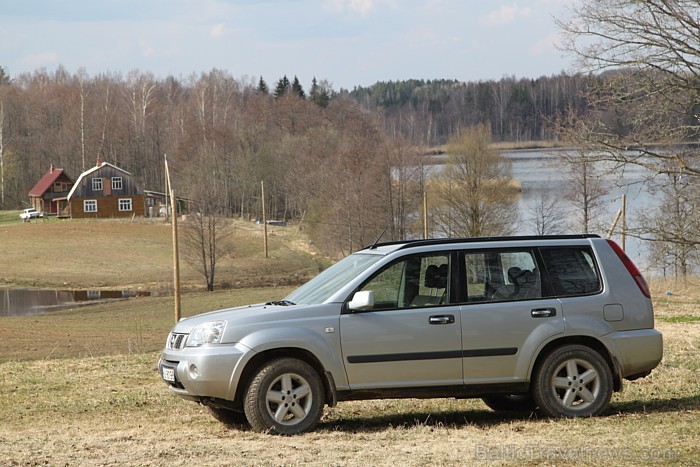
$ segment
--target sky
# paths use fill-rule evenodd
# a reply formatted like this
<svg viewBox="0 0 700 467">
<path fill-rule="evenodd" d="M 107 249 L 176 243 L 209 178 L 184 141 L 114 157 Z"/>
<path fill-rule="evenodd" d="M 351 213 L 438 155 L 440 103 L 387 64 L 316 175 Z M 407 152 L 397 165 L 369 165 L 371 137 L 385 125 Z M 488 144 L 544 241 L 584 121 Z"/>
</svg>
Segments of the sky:
<svg viewBox="0 0 700 467">
<path fill-rule="evenodd" d="M 379 81 L 415 79 L 455 79 L 461 81 L 497 80 L 505 76 L 532 78 L 572 71 L 573 60 L 555 48 L 560 34 L 553 18 L 565 17 L 571 0 L 156 0 L 0 0 L 0 64 L 11 77 L 44 69 L 51 71 L 61 66 L 73 73 L 84 71 L 91 76 L 106 73 L 150 72 L 160 79 L 170 75 L 183 79 L 216 69 L 228 71 L 234 78 L 256 82 L 261 76 L 271 88 L 285 74 L 291 81 L 296 75 L 307 90 L 313 78 L 326 81 L 336 90 L 371 85 Z"/>
</svg>

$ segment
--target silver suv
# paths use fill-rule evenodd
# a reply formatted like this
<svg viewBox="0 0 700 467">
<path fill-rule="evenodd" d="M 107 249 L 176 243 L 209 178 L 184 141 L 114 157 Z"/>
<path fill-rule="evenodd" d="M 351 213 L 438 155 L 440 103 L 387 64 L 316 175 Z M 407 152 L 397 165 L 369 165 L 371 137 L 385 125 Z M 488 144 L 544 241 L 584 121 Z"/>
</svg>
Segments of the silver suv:
<svg viewBox="0 0 700 467">
<path fill-rule="evenodd" d="M 538 410 L 550 417 L 590 417 L 605 412 L 613 392 L 621 390 L 623 379 L 631 380 L 648 375 L 662 359 L 662 334 L 654 329 L 653 309 L 648 286 L 635 265 L 614 242 L 592 235 L 424 240 L 373 245 L 343 259 L 280 301 L 216 311 L 181 320 L 170 332 L 158 366 L 162 378 L 176 395 L 205 405 L 216 419 L 229 423 L 248 423 L 257 431 L 291 435 L 315 428 L 325 405 L 334 406 L 338 401 L 378 398 L 480 397 L 494 410 Z"/>
</svg>

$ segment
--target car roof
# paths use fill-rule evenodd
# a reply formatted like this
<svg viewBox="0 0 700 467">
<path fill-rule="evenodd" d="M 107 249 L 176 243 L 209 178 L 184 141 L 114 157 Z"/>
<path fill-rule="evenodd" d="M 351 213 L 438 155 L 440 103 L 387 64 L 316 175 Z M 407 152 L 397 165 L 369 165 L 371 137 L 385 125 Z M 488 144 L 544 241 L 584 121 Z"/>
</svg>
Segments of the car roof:
<svg viewBox="0 0 700 467">
<path fill-rule="evenodd" d="M 497 236 L 483 237 L 449 238 L 421 239 L 406 241 L 398 241 L 377 243 L 365 247 L 360 251 L 367 250 L 378 250 L 393 251 L 415 247 L 464 243 L 506 242 L 553 240 L 567 240 L 597 238 L 601 237 L 596 234 L 568 234 L 566 235 L 545 235 L 523 236 Z"/>
</svg>

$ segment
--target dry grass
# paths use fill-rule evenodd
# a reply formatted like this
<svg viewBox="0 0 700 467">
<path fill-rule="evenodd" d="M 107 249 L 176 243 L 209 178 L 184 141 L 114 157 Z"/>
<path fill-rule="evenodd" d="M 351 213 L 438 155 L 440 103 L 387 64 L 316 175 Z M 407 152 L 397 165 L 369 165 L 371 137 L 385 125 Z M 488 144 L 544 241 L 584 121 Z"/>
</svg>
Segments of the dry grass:
<svg viewBox="0 0 700 467">
<path fill-rule="evenodd" d="M 533 414 L 525 416 L 495 414 L 477 400 L 396 400 L 349 402 L 327 410 L 316 432 L 288 438 L 257 434 L 243 427 L 229 428 L 212 419 L 199 405 L 179 399 L 161 382 L 156 367 L 158 354 L 173 320 L 171 298 L 153 297 L 96 305 L 44 315 L 0 318 L 0 465 L 8 465 L 408 465 L 562 465 L 700 465 L 698 437 L 700 430 L 700 300 L 695 288 L 673 288 L 674 294 L 666 298 L 666 285 L 656 285 L 657 326 L 665 335 L 665 358 L 650 377 L 626 384 L 624 392 L 615 394 L 608 415 L 594 419 L 548 420 Z M 157 283 L 162 252 L 147 251 L 166 247 L 169 230 L 158 226 L 123 223 L 73 223 L 0 223 L 0 273 L 9 283 L 17 283 L 16 275 L 23 268 L 7 260 L 12 251 L 5 240 L 23 248 L 45 240 L 55 232 L 66 233 L 90 246 L 89 252 L 109 251 L 127 255 L 127 261 L 114 256 L 82 262 L 83 271 L 53 271 L 74 274 L 76 283 L 87 284 L 93 275 L 108 285 L 114 277 L 118 284 L 135 283 L 138 276 L 146 283 Z M 290 272 L 317 267 L 299 244 L 288 248 L 289 243 L 304 241 L 283 231 L 273 241 L 273 261 L 260 261 L 256 253 L 238 255 L 231 265 L 249 270 L 246 281 L 264 277 L 273 269 Z M 230 290 L 209 293 L 187 293 L 183 299 L 183 315 L 284 296 L 290 288 L 286 287 Z M 250 235 L 241 235 L 239 245 L 258 246 L 255 228 L 246 224 Z M 132 264 L 134 255 L 149 238 L 153 240 L 138 261 L 159 263 L 149 266 Z M 113 276 L 91 267 L 98 261 L 122 268 Z M 37 275 L 27 271 L 26 279 L 44 285 L 51 275 L 38 271 Z M 131 239 L 98 240 L 115 230 Z M 80 255 L 80 247 L 62 244 L 73 255 Z M 95 229 L 91 236 L 84 236 L 83 228 Z"/>
<path fill-rule="evenodd" d="M 140 219 L 134 222 L 122 220 L 61 220 L 54 218 L 23 223 L 6 211 L 0 213 L 0 243 L 0 286 L 54 288 L 97 289 L 101 288 L 124 289 L 170 290 L 172 282 L 172 227 L 161 220 Z M 233 255 L 219 260 L 217 270 L 217 285 L 227 287 L 242 287 L 298 283 L 316 274 L 319 269 L 319 260 L 304 248 L 304 241 L 295 227 L 271 227 L 269 235 L 269 259 L 264 259 L 261 227 L 248 222 L 236 221 L 230 228 L 229 240 L 233 246 Z M 191 289 L 202 288 L 203 278 L 182 260 L 181 269 L 183 286 Z"/>
<path fill-rule="evenodd" d="M 244 427 L 229 428 L 213 420 L 201 407 L 172 395 L 160 380 L 156 367 L 157 351 L 169 328 L 170 312 L 160 298 L 134 300 L 131 310 L 116 303 L 43 316 L 26 317 L 0 321 L 4 343 L 2 353 L 35 340 L 33 359 L 13 359 L 0 364 L 0 457 L 4 465 L 468 465 L 473 464 L 522 465 L 575 463 L 579 465 L 613 464 L 618 465 L 697 465 L 700 459 L 697 435 L 700 430 L 700 324 L 659 319 L 658 328 L 664 333 L 666 356 L 650 377 L 627 384 L 624 392 L 615 394 L 608 416 L 578 420 L 548 420 L 535 415 L 522 416 L 495 414 L 477 400 L 397 400 L 348 402 L 327 410 L 317 431 L 288 439 L 254 433 Z M 192 295 L 190 304 L 196 307 L 234 304 L 258 296 L 276 295 L 282 289 L 258 290 L 249 296 L 237 291 Z M 128 322 L 143 318 L 141 330 L 135 325 L 103 337 L 104 328 L 116 327 L 110 316 Z M 671 303 L 667 315 L 697 315 L 697 304 Z M 53 326 L 55 339 L 63 332 L 71 333 L 70 339 L 43 346 L 37 340 Z M 121 345 L 111 348 L 107 340 L 99 347 L 99 340 L 121 334 Z M 126 348 L 127 338 L 141 336 L 143 348 Z M 88 353 L 86 341 L 95 346 Z"/>
<path fill-rule="evenodd" d="M 698 417 L 697 372 L 674 363 L 665 363 L 651 379 L 629 384 L 626 393 L 616 396 L 609 416 L 584 420 L 552 420 L 498 415 L 486 409 L 479 401 L 435 400 L 382 401 L 345 403 L 328 411 L 318 431 L 289 439 L 257 434 L 247 430 L 227 428 L 212 419 L 198 405 L 185 402 L 170 394 L 159 380 L 155 365 L 156 353 L 89 358 L 2 363 L 2 426 L 0 430 L 0 455 L 6 464 L 93 465 L 270 465 L 295 464 L 330 465 L 466 465 L 482 460 L 505 465 L 552 464 L 574 461 L 581 466 L 607 462 L 619 465 L 664 464 L 692 465 L 700 461 L 700 451 L 697 445 Z M 685 338 L 669 340 L 669 351 L 685 345 Z M 674 335 L 674 324 L 661 327 L 667 336 Z M 698 346 L 698 330 L 691 337 Z M 692 382 L 689 387 L 678 382 Z"/>
</svg>

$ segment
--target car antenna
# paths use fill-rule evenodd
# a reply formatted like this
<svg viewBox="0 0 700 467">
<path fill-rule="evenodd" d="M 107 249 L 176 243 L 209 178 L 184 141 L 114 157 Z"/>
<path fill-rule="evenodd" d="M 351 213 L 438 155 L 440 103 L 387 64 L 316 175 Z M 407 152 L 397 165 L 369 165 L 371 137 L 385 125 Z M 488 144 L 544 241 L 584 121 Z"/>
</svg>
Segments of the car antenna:
<svg viewBox="0 0 700 467">
<path fill-rule="evenodd" d="M 379 242 L 379 241 L 384 234 L 388 228 L 387 226 L 380 234 L 375 241 L 369 248 L 370 250 L 375 249 L 376 249 L 377 245 Z"/>
</svg>

